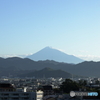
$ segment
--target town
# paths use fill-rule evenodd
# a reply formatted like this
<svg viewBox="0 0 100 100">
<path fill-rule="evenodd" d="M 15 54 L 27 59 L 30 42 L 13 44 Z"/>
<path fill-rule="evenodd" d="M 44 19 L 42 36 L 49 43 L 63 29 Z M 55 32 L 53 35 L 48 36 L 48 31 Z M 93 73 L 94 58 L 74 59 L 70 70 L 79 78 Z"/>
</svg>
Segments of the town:
<svg viewBox="0 0 100 100">
<path fill-rule="evenodd" d="M 25 77 L 26 78 L 12 77 L 2 77 L 0 80 L 0 100 L 100 100 L 99 92 L 100 90 L 100 78 L 94 78 L 90 77 L 86 78 L 72 78 L 68 79 L 62 78 L 54 78 L 52 77 L 48 78 L 42 77 L 44 78 Z M 76 96 L 72 97 L 70 94 L 71 91 L 84 92 L 96 92 L 99 94 L 96 96 Z"/>
</svg>

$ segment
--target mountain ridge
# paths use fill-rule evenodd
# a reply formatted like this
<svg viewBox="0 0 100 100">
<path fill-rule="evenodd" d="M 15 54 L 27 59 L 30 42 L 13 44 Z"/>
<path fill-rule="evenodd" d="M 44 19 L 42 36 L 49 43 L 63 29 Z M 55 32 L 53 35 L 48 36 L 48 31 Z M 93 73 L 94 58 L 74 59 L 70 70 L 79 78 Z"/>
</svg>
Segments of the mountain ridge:
<svg viewBox="0 0 100 100">
<path fill-rule="evenodd" d="M 71 78 L 73 76 L 69 73 L 58 69 L 59 70 L 55 70 L 48 67 L 45 68 L 44 68 L 41 70 L 35 71 L 30 73 L 18 75 L 22 77 L 24 76 L 25 77 L 33 77 L 33 76 L 37 78 L 40 77 L 38 78 L 43 78 L 45 75 L 45 78 L 49 78 L 52 77 L 56 78 L 60 77 L 67 78 Z"/>
<path fill-rule="evenodd" d="M 87 61 L 80 63 L 76 64 L 62 63 L 50 60 L 49 62 L 49 60 L 43 61 L 34 61 L 30 59 L 26 58 L 15 58 L 11 57 L 13 58 L 9 58 L 3 59 L 5 58 L 0 58 L 0 76 L 3 76 L 1 75 L 6 76 L 4 75 L 8 76 L 9 74 L 9 73 L 16 76 L 17 75 L 21 74 L 19 73 L 24 73 L 22 74 L 29 72 L 37 70 L 42 70 L 44 68 L 48 67 L 53 69 L 56 70 L 60 69 L 67 72 L 75 75 L 86 76 L 92 77 L 93 76 L 99 77 L 100 75 L 100 62 Z"/>
</svg>

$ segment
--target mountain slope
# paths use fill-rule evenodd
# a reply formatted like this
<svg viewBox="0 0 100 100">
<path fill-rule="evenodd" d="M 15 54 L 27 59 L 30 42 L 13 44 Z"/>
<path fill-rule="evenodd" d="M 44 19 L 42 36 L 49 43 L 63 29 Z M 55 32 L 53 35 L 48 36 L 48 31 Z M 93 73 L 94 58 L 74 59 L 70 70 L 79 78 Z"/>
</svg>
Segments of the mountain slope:
<svg viewBox="0 0 100 100">
<path fill-rule="evenodd" d="M 9 74 L 12 75 L 16 76 L 21 74 L 22 73 L 24 74 L 29 72 L 30 73 L 37 70 L 42 70 L 44 68 L 48 67 L 55 70 L 62 69 L 60 70 L 65 71 L 72 74 L 82 76 L 87 76 L 92 77 L 92 76 L 96 77 L 100 77 L 100 62 L 86 61 L 78 64 L 74 64 L 62 63 L 48 60 L 44 61 L 34 61 L 27 58 L 23 58 L 13 57 L 11 58 L 5 58 L 7 59 L 0 58 L 0 76 L 8 76 Z"/>
<path fill-rule="evenodd" d="M 53 60 L 59 62 L 73 63 L 78 63 L 83 62 L 83 60 L 79 58 L 72 55 L 69 55 L 56 49 L 50 48 L 51 47 L 46 47 L 36 53 L 32 55 L 25 57 L 28 58 L 29 58 L 35 61 L 44 60 Z"/>
<path fill-rule="evenodd" d="M 54 70 L 50 68 L 44 68 L 44 69 L 37 71 L 25 74 L 21 75 L 18 76 L 20 76 L 27 77 L 25 76 L 29 77 L 33 77 L 34 76 L 38 78 L 38 77 L 41 78 L 46 77 L 47 78 L 52 77 L 56 78 L 59 77 L 68 78 L 73 76 L 69 73 L 61 70 Z"/>
</svg>

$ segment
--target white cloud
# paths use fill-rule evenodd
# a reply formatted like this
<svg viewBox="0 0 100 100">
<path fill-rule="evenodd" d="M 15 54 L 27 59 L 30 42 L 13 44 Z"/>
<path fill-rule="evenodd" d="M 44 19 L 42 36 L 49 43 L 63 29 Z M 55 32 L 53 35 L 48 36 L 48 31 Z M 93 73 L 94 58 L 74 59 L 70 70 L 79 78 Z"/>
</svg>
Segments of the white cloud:
<svg viewBox="0 0 100 100">
<path fill-rule="evenodd" d="M 0 57 L 4 58 L 15 57 L 19 57 L 23 58 L 27 56 L 32 55 L 32 53 L 28 54 L 26 54 L 20 55 L 12 54 L 8 55 L 10 54 L 6 55 L 0 55 Z"/>
<path fill-rule="evenodd" d="M 0 55 L 0 57 L 6 58 L 11 57 L 18 57 L 18 55 Z"/>
<path fill-rule="evenodd" d="M 94 55 L 74 55 L 84 60 L 89 61 L 100 61 L 100 56 Z"/>
<path fill-rule="evenodd" d="M 65 51 L 61 49 L 56 49 L 62 52 L 67 53 Z"/>
<path fill-rule="evenodd" d="M 66 53 L 65 50 L 57 48 L 50 47 L 53 49 L 59 50 L 60 51 Z"/>
</svg>

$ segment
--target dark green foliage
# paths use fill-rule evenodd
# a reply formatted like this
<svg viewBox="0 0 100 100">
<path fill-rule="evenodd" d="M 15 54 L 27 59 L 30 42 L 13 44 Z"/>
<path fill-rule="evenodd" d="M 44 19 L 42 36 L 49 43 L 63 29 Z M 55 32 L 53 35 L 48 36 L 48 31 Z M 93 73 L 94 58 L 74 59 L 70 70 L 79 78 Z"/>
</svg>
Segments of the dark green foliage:
<svg viewBox="0 0 100 100">
<path fill-rule="evenodd" d="M 88 91 L 93 92 L 97 92 L 98 94 L 97 98 L 99 98 L 100 100 L 100 89 L 98 88 L 96 88 L 86 87 L 87 81 L 85 80 L 80 80 L 77 82 L 73 81 L 69 79 L 66 79 L 62 84 L 60 87 L 60 91 L 66 93 L 70 93 L 70 91 L 79 91 L 80 88 L 83 92 L 85 88 L 85 91 L 87 91 L 90 92 Z"/>
<path fill-rule="evenodd" d="M 54 90 L 53 88 L 54 93 L 60 93 L 61 92 L 59 88 L 55 88 Z"/>
<path fill-rule="evenodd" d="M 64 81 L 60 87 L 61 88 L 59 89 L 65 93 L 69 93 L 71 91 L 78 91 L 79 89 L 79 84 L 69 79 L 66 79 L 65 82 Z"/>
<path fill-rule="evenodd" d="M 79 80 L 78 82 L 80 86 L 86 86 L 87 85 L 87 81 L 85 80 Z"/>
</svg>

